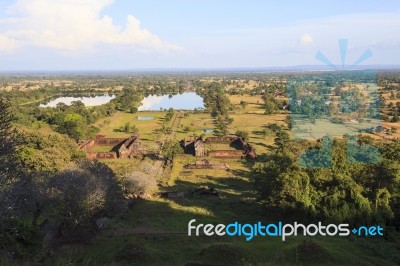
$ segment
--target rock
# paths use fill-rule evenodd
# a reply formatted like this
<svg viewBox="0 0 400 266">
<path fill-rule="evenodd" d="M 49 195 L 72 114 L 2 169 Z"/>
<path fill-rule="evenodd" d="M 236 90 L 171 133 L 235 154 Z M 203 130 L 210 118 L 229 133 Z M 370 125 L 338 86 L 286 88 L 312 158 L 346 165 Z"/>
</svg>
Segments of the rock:
<svg viewBox="0 0 400 266">
<path fill-rule="evenodd" d="M 137 200 L 136 198 L 131 198 L 126 201 L 127 203 L 127 207 L 130 209 L 132 209 L 135 204 L 136 204 Z"/>
<path fill-rule="evenodd" d="M 48 219 L 45 219 L 39 226 L 44 233 L 44 237 L 42 243 L 43 249 L 49 251 L 55 244 L 60 237 L 61 235 L 61 230 L 62 224 L 53 225 L 51 224 L 50 223 Z"/>
<path fill-rule="evenodd" d="M 151 194 L 141 192 L 137 197 L 137 198 L 142 199 L 148 199 L 153 197 L 150 195 Z"/>
<path fill-rule="evenodd" d="M 102 229 L 106 228 L 110 221 L 110 219 L 106 217 L 102 217 L 104 218 L 100 218 L 96 220 L 96 226 L 98 230 L 102 230 Z"/>
</svg>

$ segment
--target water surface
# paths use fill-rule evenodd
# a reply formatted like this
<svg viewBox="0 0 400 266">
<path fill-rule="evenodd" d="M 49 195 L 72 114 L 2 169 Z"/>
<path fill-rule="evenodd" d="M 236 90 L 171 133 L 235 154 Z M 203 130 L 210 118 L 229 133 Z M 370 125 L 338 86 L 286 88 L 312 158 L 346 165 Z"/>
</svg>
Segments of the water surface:
<svg viewBox="0 0 400 266">
<path fill-rule="evenodd" d="M 175 110 L 186 110 L 203 109 L 204 105 L 203 98 L 198 95 L 194 92 L 186 92 L 186 93 L 175 95 L 174 96 L 164 95 L 162 96 L 152 95 L 145 97 L 141 103 L 141 106 L 137 109 L 140 111 L 156 111 L 173 108 Z"/>
<path fill-rule="evenodd" d="M 142 121 L 147 121 L 154 120 L 155 117 L 153 116 L 139 116 L 138 115 L 137 120 Z"/>
<path fill-rule="evenodd" d="M 99 106 L 105 104 L 109 102 L 116 97 L 114 96 L 116 95 L 110 95 L 106 94 L 104 95 L 83 96 L 79 97 L 71 96 L 64 96 L 53 99 L 47 103 L 43 104 L 42 104 L 38 107 L 55 107 L 59 103 L 63 103 L 67 105 L 71 105 L 72 102 L 76 101 L 80 101 L 86 105 L 84 106 Z"/>
</svg>

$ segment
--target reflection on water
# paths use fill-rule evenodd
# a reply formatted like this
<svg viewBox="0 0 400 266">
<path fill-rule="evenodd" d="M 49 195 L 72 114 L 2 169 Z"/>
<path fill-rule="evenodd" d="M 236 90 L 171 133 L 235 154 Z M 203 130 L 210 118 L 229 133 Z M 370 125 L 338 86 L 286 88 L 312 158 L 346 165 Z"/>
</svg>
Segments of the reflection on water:
<svg viewBox="0 0 400 266">
<path fill-rule="evenodd" d="M 200 132 L 205 133 L 212 133 L 215 131 L 212 129 L 204 129 Z"/>
<path fill-rule="evenodd" d="M 142 121 L 147 121 L 154 120 L 155 117 L 151 116 L 139 116 L 138 115 L 137 120 Z"/>
<path fill-rule="evenodd" d="M 148 96 L 141 102 L 141 106 L 137 109 L 140 111 L 155 111 L 163 109 L 167 109 L 172 108 L 176 110 L 189 110 L 200 109 L 204 108 L 203 98 L 201 97 L 194 92 L 188 92 L 179 95 L 175 95 L 171 97 L 167 95 L 161 96 L 152 95 Z"/>
<path fill-rule="evenodd" d="M 45 104 L 42 104 L 38 107 L 55 107 L 59 103 L 63 103 L 67 105 L 71 105 L 72 102 L 76 101 L 80 101 L 86 105 L 84 106 L 99 106 L 105 104 L 109 102 L 116 97 L 114 96 L 116 95 L 110 95 L 106 94 L 104 95 L 87 96 L 77 97 L 60 97 L 56 98 Z"/>
</svg>

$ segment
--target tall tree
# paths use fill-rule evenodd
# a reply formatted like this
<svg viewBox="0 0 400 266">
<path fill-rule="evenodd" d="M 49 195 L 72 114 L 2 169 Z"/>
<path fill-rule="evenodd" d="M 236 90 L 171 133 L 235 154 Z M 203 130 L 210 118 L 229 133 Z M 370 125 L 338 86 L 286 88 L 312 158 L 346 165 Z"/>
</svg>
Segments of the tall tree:
<svg viewBox="0 0 400 266">
<path fill-rule="evenodd" d="M 18 145 L 22 142 L 20 136 L 17 131 L 13 128 L 12 123 L 14 119 L 13 115 L 10 110 L 10 104 L 0 97 L 0 192 L 6 190 L 13 183 L 17 180 L 18 174 L 21 168 L 19 166 L 17 153 Z"/>
</svg>

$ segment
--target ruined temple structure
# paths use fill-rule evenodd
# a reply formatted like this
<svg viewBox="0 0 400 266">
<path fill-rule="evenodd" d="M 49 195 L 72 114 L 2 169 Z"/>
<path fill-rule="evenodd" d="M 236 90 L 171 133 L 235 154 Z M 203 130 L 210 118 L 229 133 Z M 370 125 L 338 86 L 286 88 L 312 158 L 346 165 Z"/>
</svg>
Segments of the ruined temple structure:
<svg viewBox="0 0 400 266">
<path fill-rule="evenodd" d="M 214 163 L 210 162 L 207 160 L 200 160 L 202 161 L 197 161 L 193 164 L 188 164 L 183 167 L 186 169 L 209 169 L 224 170 L 228 170 L 230 169 L 228 164 L 222 163 Z"/>
<path fill-rule="evenodd" d="M 102 135 L 97 135 L 94 140 L 89 140 L 82 143 L 77 147 L 82 151 L 84 151 L 89 159 L 112 159 L 121 158 L 119 159 L 128 158 L 132 158 L 139 157 L 143 153 L 144 149 L 141 145 L 140 138 L 136 135 L 132 136 L 129 138 L 107 138 Z M 96 146 L 113 146 L 110 152 L 92 152 L 92 148 Z"/>
<path fill-rule="evenodd" d="M 201 157 L 206 156 L 205 144 L 203 140 L 201 138 L 197 138 L 196 136 L 191 140 L 187 140 L 189 141 L 183 140 L 181 141 L 181 145 L 184 150 L 185 153 L 187 154 L 191 154 L 197 157 Z"/>
<path fill-rule="evenodd" d="M 141 153 L 141 146 L 140 139 L 136 136 L 132 136 L 132 137 L 123 141 L 118 149 L 117 154 L 118 154 L 118 158 L 131 158 L 139 156 Z"/>
<path fill-rule="evenodd" d="M 206 156 L 218 158 L 249 158 L 254 159 L 257 157 L 255 149 L 241 138 L 236 136 L 232 137 L 207 137 L 204 141 L 200 138 L 195 136 L 189 140 L 182 140 L 181 145 L 184 150 L 185 154 L 191 154 L 197 157 L 202 157 Z M 235 150 L 228 149 L 220 150 L 216 150 L 206 151 L 206 144 L 226 144 L 227 146 L 235 148 Z"/>
<path fill-rule="evenodd" d="M 247 144 L 245 151 L 245 155 L 248 157 L 252 159 L 256 159 L 257 157 L 256 151 L 254 147 L 249 144 Z"/>
</svg>

